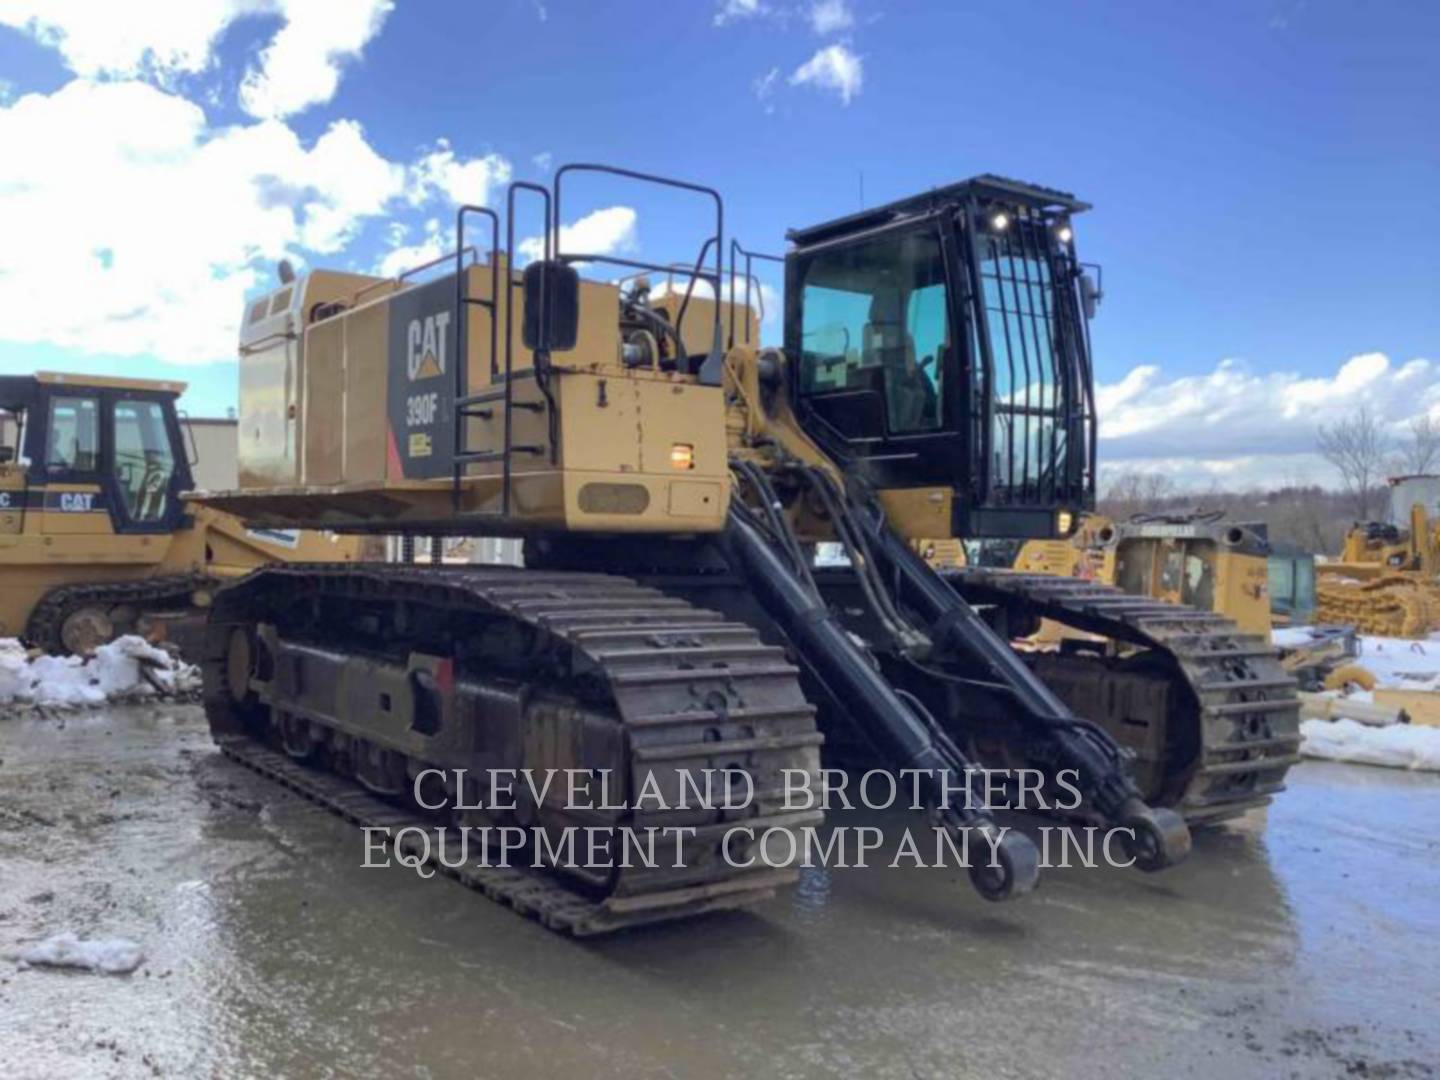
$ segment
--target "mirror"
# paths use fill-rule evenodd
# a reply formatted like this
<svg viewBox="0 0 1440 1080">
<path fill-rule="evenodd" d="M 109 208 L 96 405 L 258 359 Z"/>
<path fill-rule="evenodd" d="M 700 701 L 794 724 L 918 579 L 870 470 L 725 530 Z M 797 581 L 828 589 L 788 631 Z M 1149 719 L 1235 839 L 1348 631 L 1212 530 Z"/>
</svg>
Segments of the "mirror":
<svg viewBox="0 0 1440 1080">
<path fill-rule="evenodd" d="M 572 266 L 558 262 L 535 261 L 525 268 L 523 279 L 524 310 L 523 343 L 529 350 L 566 351 L 574 348 L 578 337 L 579 301 L 579 275 Z M 542 307 L 547 315 L 542 327 Z"/>
<path fill-rule="evenodd" d="M 1103 295 L 1099 287 L 1087 271 L 1080 275 L 1079 281 L 1080 297 L 1086 320 L 1093 320 Z"/>
</svg>

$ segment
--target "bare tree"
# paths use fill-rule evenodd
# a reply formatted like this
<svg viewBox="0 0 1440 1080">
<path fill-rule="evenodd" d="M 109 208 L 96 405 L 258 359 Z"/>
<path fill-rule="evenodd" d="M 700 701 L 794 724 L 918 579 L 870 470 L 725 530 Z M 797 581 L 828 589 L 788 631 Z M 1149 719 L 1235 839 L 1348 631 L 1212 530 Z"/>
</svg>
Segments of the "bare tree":
<svg viewBox="0 0 1440 1080">
<path fill-rule="evenodd" d="M 1440 426 L 1427 414 L 1413 419 L 1409 426 L 1409 437 L 1400 442 L 1396 456 L 1396 470 L 1406 475 L 1429 474 L 1440 464 Z"/>
<path fill-rule="evenodd" d="M 1117 474 L 1107 487 L 1101 499 L 1099 508 L 1101 512 L 1117 520 L 1123 519 L 1137 513 L 1148 513 L 1164 509 L 1175 500 L 1174 483 L 1168 475 L 1158 472 L 1143 472 L 1136 470 L 1127 470 Z"/>
<path fill-rule="evenodd" d="M 1349 416 L 1330 425 L 1321 425 L 1317 431 L 1317 450 L 1339 472 L 1345 490 L 1352 500 L 1357 520 L 1371 520 L 1371 506 L 1376 495 L 1378 482 L 1383 478 L 1390 442 L 1378 418 L 1366 403 L 1361 403 Z"/>
</svg>

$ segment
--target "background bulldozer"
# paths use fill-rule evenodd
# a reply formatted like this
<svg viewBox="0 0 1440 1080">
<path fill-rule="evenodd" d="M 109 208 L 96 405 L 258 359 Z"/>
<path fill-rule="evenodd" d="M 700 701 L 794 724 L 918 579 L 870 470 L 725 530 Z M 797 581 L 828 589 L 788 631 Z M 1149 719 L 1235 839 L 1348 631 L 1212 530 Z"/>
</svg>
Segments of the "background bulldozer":
<svg viewBox="0 0 1440 1080">
<path fill-rule="evenodd" d="M 1440 627 L 1440 517 L 1436 512 L 1440 490 L 1440 476 L 1410 476 L 1391 479 L 1388 521 L 1358 523 L 1347 533 L 1339 559 L 1321 564 L 1317 586 L 1317 616 L 1321 622 L 1351 625 L 1362 632 L 1385 636 L 1420 638 Z"/>
<path fill-rule="evenodd" d="M 1263 525 L 1226 521 L 1223 510 L 1138 515 L 1119 523 L 1101 515 L 1087 515 L 1069 541 L 1030 541 L 1022 547 L 1014 562 L 1017 570 L 1087 578 L 1113 585 L 1128 593 L 1200 608 L 1228 617 L 1246 634 L 1268 635 L 1272 618 L 1270 595 L 1271 551 Z"/>
<path fill-rule="evenodd" d="M 191 464 L 174 404 L 184 384 L 134 379 L 42 374 L 0 377 L 0 634 L 49 651 L 83 653 L 125 632 L 185 644 L 217 585 L 266 563 L 305 560 L 345 561 L 354 557 L 356 541 L 306 531 L 249 529 L 230 515 L 186 501 L 181 495 L 192 487 Z"/>
</svg>

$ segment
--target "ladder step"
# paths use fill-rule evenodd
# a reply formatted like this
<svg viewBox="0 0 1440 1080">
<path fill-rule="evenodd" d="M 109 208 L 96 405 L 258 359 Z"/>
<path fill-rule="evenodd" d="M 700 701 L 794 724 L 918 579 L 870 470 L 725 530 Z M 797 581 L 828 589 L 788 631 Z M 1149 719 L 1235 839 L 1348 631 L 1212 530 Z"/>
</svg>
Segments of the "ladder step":
<svg viewBox="0 0 1440 1080">
<path fill-rule="evenodd" d="M 502 386 L 501 388 L 492 388 L 472 394 L 468 394 L 457 398 L 455 404 L 457 408 L 475 404 L 482 404 L 491 403 L 503 400 L 504 390 Z"/>
<path fill-rule="evenodd" d="M 454 462 L 459 463 L 478 463 L 504 461 L 507 452 L 500 450 L 487 450 L 485 451 L 467 451 L 454 455 Z M 510 448 L 510 453 L 521 453 L 533 455 L 542 455 L 546 452 L 544 447 L 531 445 L 515 445 Z"/>
</svg>

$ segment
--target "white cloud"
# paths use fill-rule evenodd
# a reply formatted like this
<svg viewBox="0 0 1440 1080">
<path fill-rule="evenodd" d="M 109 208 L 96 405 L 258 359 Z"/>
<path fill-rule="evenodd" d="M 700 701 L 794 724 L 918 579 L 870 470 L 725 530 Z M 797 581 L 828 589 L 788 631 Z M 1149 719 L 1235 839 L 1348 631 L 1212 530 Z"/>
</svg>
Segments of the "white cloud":
<svg viewBox="0 0 1440 1080">
<path fill-rule="evenodd" d="M 447 139 L 437 140 L 436 148 L 413 164 L 407 193 L 412 204 L 419 205 L 434 197 L 437 191 L 458 204 L 488 205 L 492 188 L 509 183 L 513 170 L 508 160 L 497 154 L 466 160 L 458 160 Z"/>
<path fill-rule="evenodd" d="M 834 92 L 840 97 L 842 104 L 846 105 L 861 92 L 863 81 L 863 60 L 843 44 L 833 44 L 820 49 L 788 78 L 791 85 L 810 85 L 822 90 Z"/>
<path fill-rule="evenodd" d="M 84 78 L 145 78 L 170 87 L 176 75 L 201 73 L 213 64 L 215 44 L 223 31 L 238 19 L 256 16 L 280 16 L 281 26 L 246 73 L 240 87 L 240 104 L 257 118 L 282 118 L 333 98 L 338 85 L 341 65 L 357 58 L 394 8 L 394 0 L 188 0 L 174 4 L 104 0 L 0 0 L 0 24 L 14 27 L 58 51 L 70 69 Z"/>
<path fill-rule="evenodd" d="M 1366 353 L 1348 359 L 1330 375 L 1306 377 L 1294 372 L 1253 373 L 1242 361 L 1223 360 L 1211 372 L 1166 379 L 1158 365 L 1137 366 L 1115 383 L 1097 386 L 1101 462 L 1108 470 L 1123 467 L 1165 471 L 1192 486 L 1213 478 L 1263 486 L 1293 481 L 1335 483 L 1335 476 L 1314 453 L 1316 426 L 1343 418 L 1362 402 L 1369 404 L 1397 437 L 1403 436 L 1407 422 L 1424 413 L 1440 421 L 1440 364 L 1418 358 L 1397 366 L 1382 353 Z"/>
<path fill-rule="evenodd" d="M 826 36 L 850 29 L 854 24 L 854 16 L 845 0 L 816 0 L 811 5 L 808 16 L 812 28 L 817 35 Z"/>
<path fill-rule="evenodd" d="M 404 244 L 408 232 L 402 227 L 392 229 L 390 238 L 391 248 L 378 262 L 374 272 L 384 277 L 395 277 L 406 271 L 433 261 L 454 251 L 454 231 L 443 229 L 439 218 L 429 218 L 424 225 L 424 237 L 416 244 Z"/>
<path fill-rule="evenodd" d="M 775 106 L 772 98 L 781 73 L 779 67 L 772 67 L 767 73 L 754 79 L 751 84 L 752 93 L 761 104 L 767 114 L 774 112 Z"/>
<path fill-rule="evenodd" d="M 248 113 L 259 118 L 279 118 L 292 115 L 312 105 L 329 101 L 337 91 L 341 64 L 356 59 L 366 44 L 376 35 L 394 6 L 394 0 L 277 0 L 287 22 L 260 54 L 257 65 L 248 71 L 240 87 L 240 101 Z"/>
<path fill-rule="evenodd" d="M 337 120 L 308 148 L 288 126 L 276 120 L 219 128 L 210 126 L 200 106 L 145 82 L 74 80 L 51 95 L 29 94 L 0 109 L 0 146 L 5 147 L 6 165 L 0 180 L 0 311 L 0 339 L 18 342 L 45 342 L 101 354 L 148 355 L 175 363 L 206 363 L 233 357 L 244 295 L 260 285 L 269 262 L 306 251 L 333 255 L 343 249 L 365 223 L 379 220 L 422 189 L 429 200 L 471 196 L 470 191 L 510 168 L 501 158 L 456 159 L 448 147 L 438 147 L 411 164 L 389 160 L 371 147 L 357 122 Z"/>
<path fill-rule="evenodd" d="M 767 13 L 769 9 L 759 0 L 719 0 L 713 21 L 715 26 L 722 26 L 734 21 L 756 17 Z"/>
<path fill-rule="evenodd" d="M 143 75 L 165 78 L 177 73 L 197 73 L 209 65 L 212 46 L 222 30 L 240 15 L 266 9 L 264 0 L 188 0 L 181 4 L 97 2 L 93 0 L 0 0 L 0 24 L 22 30 L 43 44 L 56 48 L 70 69 L 83 76 L 133 77 Z"/>
<path fill-rule="evenodd" d="M 620 255 L 636 250 L 638 243 L 636 230 L 637 214 L 633 208 L 625 206 L 613 206 L 591 212 L 569 225 L 562 226 L 559 231 L 559 249 L 565 253 L 606 254 Z M 543 235 L 523 239 L 518 246 L 517 265 L 522 261 L 528 262 L 543 257 Z"/>
<path fill-rule="evenodd" d="M 535 167 L 542 173 L 547 173 L 552 169 L 554 157 L 552 153 L 548 151 L 544 151 L 533 156 L 531 160 Z"/>
</svg>

